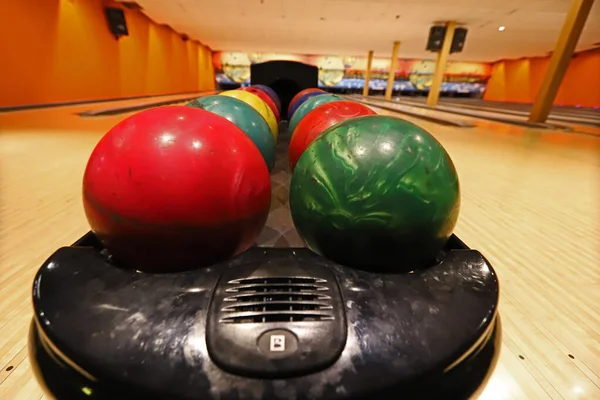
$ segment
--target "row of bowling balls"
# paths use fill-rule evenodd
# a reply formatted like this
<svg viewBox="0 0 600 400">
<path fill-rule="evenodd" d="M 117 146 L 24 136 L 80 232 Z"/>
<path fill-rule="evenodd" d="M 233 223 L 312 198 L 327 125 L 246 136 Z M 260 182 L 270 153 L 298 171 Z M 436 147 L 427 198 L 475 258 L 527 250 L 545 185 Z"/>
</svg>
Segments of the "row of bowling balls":
<svg viewBox="0 0 600 400">
<path fill-rule="evenodd" d="M 281 103 L 276 93 L 270 88 L 265 89 L 259 85 L 222 92 L 218 95 L 204 96 L 189 102 L 187 106 L 208 111 L 226 119 L 234 124 L 247 135 L 260 151 L 269 171 L 274 167 L 276 147 L 279 133 L 280 113 Z"/>
<path fill-rule="evenodd" d="M 278 133 L 278 126 L 281 121 L 281 103 L 276 93 L 267 86 L 257 85 L 234 90 L 226 91 L 216 96 L 209 96 L 201 97 L 187 104 L 189 106 L 206 110 L 222 116 L 232 122 L 247 134 L 259 149 L 270 171 L 274 166 Z M 301 153 L 315 137 L 327 127 L 349 117 L 375 113 L 367 107 L 355 102 L 336 103 L 336 106 L 322 114 L 310 113 L 315 109 L 327 103 L 344 100 L 340 96 L 329 94 L 320 89 L 310 88 L 300 92 L 291 100 L 288 108 L 289 132 L 294 132 L 301 121 L 311 114 L 297 131 L 303 133 L 295 135 L 295 139 L 290 148 L 290 167 L 293 168 Z"/>
<path fill-rule="evenodd" d="M 240 253 L 255 243 L 266 222 L 271 200 L 270 169 L 274 155 L 264 149 L 274 148 L 278 132 L 271 127 L 267 107 L 277 121 L 271 106 L 247 88 L 199 98 L 185 106 L 160 107 L 140 112 L 118 123 L 100 141 L 90 156 L 83 179 L 83 199 L 85 212 L 91 227 L 115 262 L 123 266 L 149 271 L 172 271 L 214 263 Z M 291 115 L 290 165 L 293 171 L 290 189 L 290 207 L 296 228 L 309 247 L 332 260 L 351 266 L 395 270 L 430 262 L 451 234 L 457 219 L 460 200 L 457 174 L 447 152 L 430 134 L 410 122 L 397 118 L 377 115 L 366 106 L 315 90 L 292 101 L 287 115 Z M 269 95 L 281 115 L 276 95 Z"/>
<path fill-rule="evenodd" d="M 458 218 L 460 203 L 458 175 L 451 159 L 442 145 L 429 133 L 411 122 L 395 117 L 379 115 L 363 104 L 314 89 L 302 94 L 296 102 L 292 101 L 288 112 L 291 137 L 288 152 L 290 167 L 293 172 L 290 187 L 290 209 L 296 230 L 311 249 L 338 263 L 371 270 L 409 270 L 432 263 L 451 235 Z"/>
</svg>

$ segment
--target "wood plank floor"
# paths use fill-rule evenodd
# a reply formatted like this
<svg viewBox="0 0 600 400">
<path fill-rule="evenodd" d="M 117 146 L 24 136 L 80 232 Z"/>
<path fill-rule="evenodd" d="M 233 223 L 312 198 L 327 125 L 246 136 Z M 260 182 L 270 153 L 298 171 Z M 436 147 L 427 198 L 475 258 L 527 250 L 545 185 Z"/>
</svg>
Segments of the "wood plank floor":
<svg viewBox="0 0 600 400">
<path fill-rule="evenodd" d="M 600 399 L 600 138 L 569 133 L 538 131 L 483 121 L 471 129 L 449 128 L 417 120 L 412 120 L 433 133 L 448 149 L 458 169 L 462 187 L 462 210 L 456 232 L 465 242 L 483 252 L 498 272 L 501 283 L 501 312 L 503 320 L 503 346 L 499 363 L 481 399 Z M 31 313 L 30 291 L 33 277 L 40 264 L 59 246 L 70 244 L 88 230 L 81 203 L 81 179 L 88 156 L 101 135 L 124 115 L 84 119 L 73 114 L 92 105 L 0 114 L 0 399 L 37 400 L 44 396 L 32 375 L 27 357 L 26 339 Z"/>
</svg>

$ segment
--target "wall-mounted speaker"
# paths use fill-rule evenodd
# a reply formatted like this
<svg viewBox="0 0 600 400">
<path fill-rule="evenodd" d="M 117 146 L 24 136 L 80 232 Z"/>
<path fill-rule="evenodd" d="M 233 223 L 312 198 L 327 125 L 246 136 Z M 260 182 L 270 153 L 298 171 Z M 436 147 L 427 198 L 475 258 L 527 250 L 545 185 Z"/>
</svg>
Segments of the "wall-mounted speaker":
<svg viewBox="0 0 600 400">
<path fill-rule="evenodd" d="M 438 25 L 430 27 L 429 37 L 427 43 L 426 50 L 436 52 L 441 50 L 446 30 L 445 26 Z"/>
<path fill-rule="evenodd" d="M 120 8 L 110 7 L 105 8 L 105 12 L 111 33 L 117 38 L 121 36 L 128 36 L 128 31 L 124 11 Z"/>
<path fill-rule="evenodd" d="M 467 32 L 467 28 L 457 27 L 455 30 L 453 39 L 451 47 L 450 53 L 455 53 L 460 52 L 462 51 L 466 41 Z"/>
<path fill-rule="evenodd" d="M 441 50 L 446 32 L 446 26 L 436 25 L 430 28 L 429 36 L 426 49 L 427 51 L 438 52 Z M 467 29 L 462 27 L 456 27 L 452 41 L 450 53 L 455 53 L 460 52 L 463 50 L 466 40 L 467 33 Z"/>
</svg>

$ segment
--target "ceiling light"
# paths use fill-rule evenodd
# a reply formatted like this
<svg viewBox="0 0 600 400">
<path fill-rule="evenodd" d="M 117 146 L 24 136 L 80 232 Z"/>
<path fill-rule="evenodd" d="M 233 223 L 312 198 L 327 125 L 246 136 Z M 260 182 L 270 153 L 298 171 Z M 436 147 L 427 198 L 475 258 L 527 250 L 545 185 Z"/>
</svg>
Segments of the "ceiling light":
<svg viewBox="0 0 600 400">
<path fill-rule="evenodd" d="M 498 31 L 502 32 L 503 31 L 506 29 L 505 26 L 500 26 L 499 28 L 498 26 Z"/>
</svg>

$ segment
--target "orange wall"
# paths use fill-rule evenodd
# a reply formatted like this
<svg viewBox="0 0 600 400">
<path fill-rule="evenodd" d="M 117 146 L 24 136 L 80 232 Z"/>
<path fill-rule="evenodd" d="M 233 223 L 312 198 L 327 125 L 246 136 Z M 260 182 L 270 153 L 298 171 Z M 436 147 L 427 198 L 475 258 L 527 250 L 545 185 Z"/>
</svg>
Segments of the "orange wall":
<svg viewBox="0 0 600 400">
<path fill-rule="evenodd" d="M 529 60 L 523 60 L 523 62 L 513 63 L 507 63 L 505 67 L 505 81 L 511 83 L 510 85 L 506 85 L 506 91 L 505 95 L 513 100 L 511 101 L 526 102 L 530 100 L 531 96 L 529 81 L 531 72 Z"/>
<path fill-rule="evenodd" d="M 485 98 L 492 100 L 504 100 L 506 97 L 506 83 L 505 85 L 506 77 L 506 64 L 503 60 L 494 64 L 491 75 L 488 81 L 484 95 L 484 99 Z"/>
<path fill-rule="evenodd" d="M 68 101 L 100 99 L 209 90 L 214 89 L 214 71 L 211 61 L 211 50 L 196 42 L 182 40 L 181 35 L 166 27 L 153 22 L 139 11 L 125 9 L 129 35 L 116 40 L 110 33 L 104 12 L 104 6 L 109 4 L 109 0 L 19 0 L 15 1 L 1 1 L 0 10 L 3 22 L 0 26 L 0 52 L 2 59 L 0 66 L 0 106 L 10 106 Z"/>
<path fill-rule="evenodd" d="M 499 61 L 495 64 L 483 99 L 489 100 L 519 102 L 533 102 L 538 92 L 550 61 L 549 57 Z M 600 107 L 600 51 L 589 51 L 579 53 L 571 60 L 556 97 L 554 103 L 564 105 L 590 107 Z"/>
</svg>

